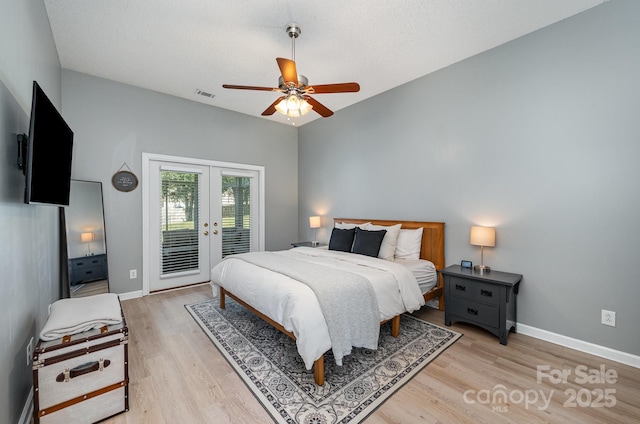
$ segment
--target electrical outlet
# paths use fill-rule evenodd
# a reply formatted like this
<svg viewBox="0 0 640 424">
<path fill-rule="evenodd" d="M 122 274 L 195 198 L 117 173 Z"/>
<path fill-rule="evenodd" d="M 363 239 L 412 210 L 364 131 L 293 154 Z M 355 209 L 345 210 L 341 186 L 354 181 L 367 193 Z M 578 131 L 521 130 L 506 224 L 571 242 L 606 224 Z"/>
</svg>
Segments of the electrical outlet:
<svg viewBox="0 0 640 424">
<path fill-rule="evenodd" d="M 604 308 L 601 312 L 601 323 L 604 325 L 615 327 L 616 315 L 616 313 L 612 311 L 604 310 Z"/>
<path fill-rule="evenodd" d="M 30 366 L 31 364 L 31 360 L 33 352 L 33 345 L 34 339 L 32 336 L 27 346 L 26 352 L 27 360 L 27 366 Z"/>
<path fill-rule="evenodd" d="M 130 279 L 136 279 L 137 277 L 137 269 L 134 269 L 130 270 Z"/>
</svg>

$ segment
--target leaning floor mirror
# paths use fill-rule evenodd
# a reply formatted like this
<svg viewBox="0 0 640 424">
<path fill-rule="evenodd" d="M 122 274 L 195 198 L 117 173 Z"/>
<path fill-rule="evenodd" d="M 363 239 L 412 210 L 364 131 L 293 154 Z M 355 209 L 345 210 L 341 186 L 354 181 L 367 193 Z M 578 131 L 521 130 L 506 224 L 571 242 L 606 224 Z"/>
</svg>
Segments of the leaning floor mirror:
<svg viewBox="0 0 640 424">
<path fill-rule="evenodd" d="M 100 182 L 73 180 L 71 182 L 69 206 L 60 209 L 62 252 L 63 263 L 61 265 L 63 272 L 61 292 L 61 297 L 80 297 L 109 292 L 107 257 L 107 248 L 103 206 L 102 186 Z"/>
</svg>

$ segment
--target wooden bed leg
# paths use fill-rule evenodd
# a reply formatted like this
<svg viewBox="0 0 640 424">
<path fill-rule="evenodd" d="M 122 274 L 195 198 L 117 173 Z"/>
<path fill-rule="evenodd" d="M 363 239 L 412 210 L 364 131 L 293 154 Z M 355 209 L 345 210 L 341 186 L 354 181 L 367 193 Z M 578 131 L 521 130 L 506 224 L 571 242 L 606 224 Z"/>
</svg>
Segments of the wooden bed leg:
<svg viewBox="0 0 640 424">
<path fill-rule="evenodd" d="M 220 287 L 219 295 L 220 297 L 220 307 L 221 309 L 225 309 L 225 292 L 224 288 Z"/>
<path fill-rule="evenodd" d="M 392 318 L 391 329 L 391 335 L 395 338 L 399 337 L 400 329 L 400 315 L 398 315 Z"/>
<path fill-rule="evenodd" d="M 324 356 L 322 356 L 316 360 L 313 367 L 314 369 L 314 379 L 316 384 L 320 386 L 324 385 Z"/>
</svg>

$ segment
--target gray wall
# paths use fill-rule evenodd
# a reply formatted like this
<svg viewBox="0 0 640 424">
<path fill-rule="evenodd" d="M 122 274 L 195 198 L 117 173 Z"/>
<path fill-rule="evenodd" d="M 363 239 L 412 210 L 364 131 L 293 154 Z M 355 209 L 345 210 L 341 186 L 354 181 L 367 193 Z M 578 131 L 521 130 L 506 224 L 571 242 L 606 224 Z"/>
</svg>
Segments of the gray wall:
<svg viewBox="0 0 640 424">
<path fill-rule="evenodd" d="M 111 177 L 125 162 L 142 182 L 141 168 L 142 152 L 265 166 L 266 229 L 265 236 L 267 250 L 286 249 L 297 237 L 298 168 L 297 129 L 241 114 L 71 71 L 65 70 L 63 74 L 64 116 L 75 133 L 74 156 L 72 174 L 74 178 L 102 182 L 104 199 L 109 264 L 110 290 L 116 293 L 125 293 L 142 289 L 142 187 L 128 193 L 118 192 L 111 184 Z M 129 269 L 138 269 L 138 279 L 129 280 Z"/>
<path fill-rule="evenodd" d="M 31 104 L 32 81 L 37 80 L 57 107 L 61 107 L 61 75 L 60 66 L 43 1 L 1 0 L 0 6 L 0 97 L 0 324 L 0 423 L 17 423 L 32 387 L 32 372 L 26 361 L 26 346 L 32 336 L 36 338 L 46 319 L 48 305 L 59 297 L 59 240 L 58 207 L 23 205 L 24 177 L 16 165 L 17 151 L 16 134 L 28 133 L 29 115 Z"/>
<path fill-rule="evenodd" d="M 331 120 L 315 121 L 299 129 L 299 232 L 309 234 L 307 215 L 323 214 L 326 218 L 319 240 L 327 240 L 331 217 L 349 217 L 446 221 L 445 254 L 449 265 L 464 259 L 480 262 L 479 248 L 468 245 L 470 225 L 497 226 L 497 247 L 485 249 L 485 263 L 496 269 L 524 274 L 518 304 L 520 323 L 640 356 L 640 338 L 638 333 L 640 286 L 640 226 L 640 140 L 640 24 L 640 1 L 615 0 L 338 112 Z M 600 309 L 617 311 L 616 328 L 600 325 Z"/>
</svg>

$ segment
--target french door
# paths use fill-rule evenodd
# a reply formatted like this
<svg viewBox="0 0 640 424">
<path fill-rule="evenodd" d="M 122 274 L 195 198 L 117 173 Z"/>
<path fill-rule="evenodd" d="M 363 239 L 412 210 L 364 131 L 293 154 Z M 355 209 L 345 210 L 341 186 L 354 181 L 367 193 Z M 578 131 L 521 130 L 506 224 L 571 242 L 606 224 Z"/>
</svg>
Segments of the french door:
<svg viewBox="0 0 640 424">
<path fill-rule="evenodd" d="M 263 171 L 261 167 L 179 158 L 163 157 L 155 158 L 150 155 L 143 155 L 143 172 L 147 175 L 144 195 L 143 214 L 149 220 L 144 220 L 143 237 L 147 243 L 143 243 L 143 294 L 203 282 L 209 281 L 211 268 L 227 255 L 264 249 L 263 225 Z"/>
</svg>

